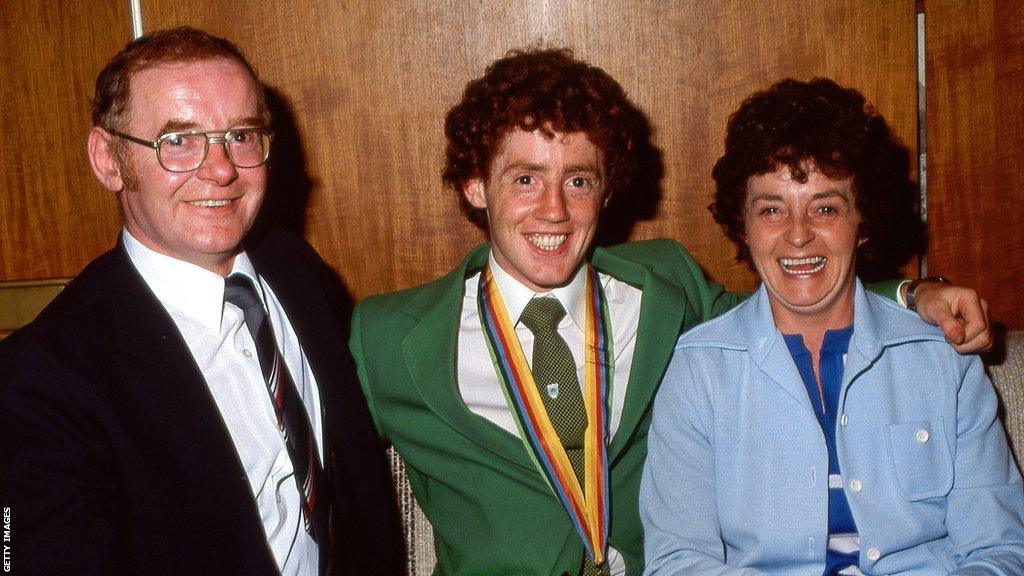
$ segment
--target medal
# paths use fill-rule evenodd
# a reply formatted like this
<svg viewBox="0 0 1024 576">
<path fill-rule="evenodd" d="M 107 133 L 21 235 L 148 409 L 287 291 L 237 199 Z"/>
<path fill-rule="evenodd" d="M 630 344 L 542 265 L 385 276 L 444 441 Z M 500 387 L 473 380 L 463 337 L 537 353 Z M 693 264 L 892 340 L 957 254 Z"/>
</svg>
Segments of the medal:
<svg viewBox="0 0 1024 576">
<path fill-rule="evenodd" d="M 526 448 L 573 523 L 589 556 L 599 565 L 604 564 L 607 541 L 609 506 L 607 447 L 608 401 L 613 369 L 612 343 L 610 321 L 605 298 L 598 274 L 594 268 L 588 265 L 585 290 L 586 302 L 584 337 L 585 361 L 583 388 L 584 405 L 588 420 L 584 443 L 584 490 L 580 485 L 561 443 L 549 419 L 541 396 L 489 267 L 485 267 L 480 277 L 478 302 L 480 317 L 493 363 Z M 560 393 L 560 384 L 552 381 L 543 389 L 553 399 Z"/>
</svg>

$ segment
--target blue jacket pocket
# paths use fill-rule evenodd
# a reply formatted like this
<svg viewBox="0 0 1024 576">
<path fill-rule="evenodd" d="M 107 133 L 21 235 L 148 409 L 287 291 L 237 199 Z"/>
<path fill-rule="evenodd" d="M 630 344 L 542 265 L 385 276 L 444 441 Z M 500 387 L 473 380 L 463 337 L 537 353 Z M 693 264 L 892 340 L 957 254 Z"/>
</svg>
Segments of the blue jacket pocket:
<svg viewBox="0 0 1024 576">
<path fill-rule="evenodd" d="M 933 420 L 925 420 L 892 424 L 889 427 L 889 447 L 894 473 L 902 495 L 907 501 L 915 501 L 948 495 L 952 487 L 954 474 L 953 463 L 945 433 L 943 418 Z"/>
</svg>

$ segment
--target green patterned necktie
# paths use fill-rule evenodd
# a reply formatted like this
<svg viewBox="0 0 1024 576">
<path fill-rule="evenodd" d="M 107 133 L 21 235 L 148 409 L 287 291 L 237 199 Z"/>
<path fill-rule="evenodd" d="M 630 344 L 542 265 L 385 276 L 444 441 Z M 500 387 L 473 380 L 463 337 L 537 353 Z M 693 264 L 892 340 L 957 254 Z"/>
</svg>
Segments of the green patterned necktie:
<svg viewBox="0 0 1024 576">
<path fill-rule="evenodd" d="M 556 298 L 548 297 L 536 297 L 530 301 L 520 316 L 520 320 L 534 335 L 532 373 L 550 421 L 564 448 L 581 487 L 585 491 L 585 463 L 584 440 L 588 422 L 575 364 L 569 346 L 557 331 L 558 324 L 567 312 Z M 582 575 L 589 576 L 606 573 L 588 558 L 584 559 Z"/>
</svg>

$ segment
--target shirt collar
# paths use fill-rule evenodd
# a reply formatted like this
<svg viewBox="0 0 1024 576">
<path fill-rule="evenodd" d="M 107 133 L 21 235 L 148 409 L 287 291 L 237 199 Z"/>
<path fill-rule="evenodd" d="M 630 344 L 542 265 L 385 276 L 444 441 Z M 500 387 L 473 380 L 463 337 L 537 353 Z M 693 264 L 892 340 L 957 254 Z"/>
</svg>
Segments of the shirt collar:
<svg viewBox="0 0 1024 576">
<path fill-rule="evenodd" d="M 545 293 L 538 293 L 525 286 L 513 277 L 498 264 L 494 258 L 492 253 L 488 259 L 489 266 L 510 318 L 516 325 L 521 314 L 531 299 L 535 297 L 549 296 L 558 299 L 575 325 L 582 331 L 585 325 L 585 305 L 586 265 L 580 266 L 573 278 L 567 285 L 553 289 Z"/>
<path fill-rule="evenodd" d="M 154 294 L 165 308 L 176 310 L 213 331 L 220 332 L 223 311 L 225 279 L 218 274 L 192 263 L 177 259 L 148 248 L 124 229 L 123 236 L 125 248 L 131 261 Z M 258 277 L 246 253 L 242 252 L 234 258 L 232 271 L 246 274 L 259 287 Z"/>
</svg>

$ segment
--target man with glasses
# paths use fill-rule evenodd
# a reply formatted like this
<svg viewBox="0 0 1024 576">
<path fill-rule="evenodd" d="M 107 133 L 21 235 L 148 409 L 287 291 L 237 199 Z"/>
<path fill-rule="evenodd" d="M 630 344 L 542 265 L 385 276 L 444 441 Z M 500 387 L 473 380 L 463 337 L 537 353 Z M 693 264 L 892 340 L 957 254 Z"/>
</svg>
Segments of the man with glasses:
<svg viewBox="0 0 1024 576">
<path fill-rule="evenodd" d="M 34 322 L 0 344 L 0 502 L 11 511 L 13 569 L 20 574 L 398 574 L 399 552 L 379 444 L 347 358 L 337 308 L 344 299 L 334 276 L 310 247 L 299 239 L 276 232 L 248 237 L 264 197 L 272 138 L 263 90 L 250 63 L 233 43 L 191 28 L 158 31 L 129 43 L 98 76 L 88 151 L 94 174 L 118 198 L 125 225 L 117 246 L 91 263 Z"/>
</svg>

